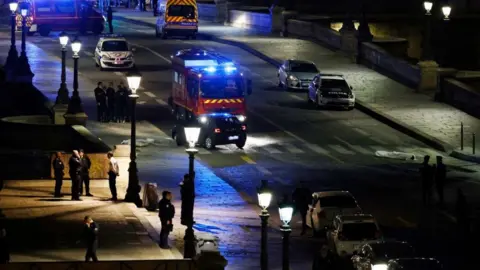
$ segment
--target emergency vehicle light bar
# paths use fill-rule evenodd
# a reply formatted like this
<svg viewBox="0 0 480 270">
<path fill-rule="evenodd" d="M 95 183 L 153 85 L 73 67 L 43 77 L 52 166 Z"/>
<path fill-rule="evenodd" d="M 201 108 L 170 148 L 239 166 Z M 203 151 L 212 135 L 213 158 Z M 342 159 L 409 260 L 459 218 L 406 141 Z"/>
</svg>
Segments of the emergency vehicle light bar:
<svg viewBox="0 0 480 270">
<path fill-rule="evenodd" d="M 185 67 L 194 67 L 211 66 L 217 66 L 218 64 L 219 63 L 215 60 L 185 60 L 184 63 Z"/>
</svg>

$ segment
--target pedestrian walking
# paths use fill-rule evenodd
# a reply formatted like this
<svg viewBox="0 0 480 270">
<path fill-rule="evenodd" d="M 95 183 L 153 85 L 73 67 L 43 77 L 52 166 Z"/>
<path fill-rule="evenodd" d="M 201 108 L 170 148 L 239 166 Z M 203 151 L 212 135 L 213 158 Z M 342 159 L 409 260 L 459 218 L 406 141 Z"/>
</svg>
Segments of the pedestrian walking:
<svg viewBox="0 0 480 270">
<path fill-rule="evenodd" d="M 113 11 L 111 6 L 109 6 L 107 10 L 107 20 L 109 28 L 109 33 L 112 34 L 113 34 Z"/>
<path fill-rule="evenodd" d="M 85 226 L 84 227 L 83 234 L 83 238 L 87 246 L 85 258 L 85 262 L 89 262 L 91 260 L 94 262 L 98 262 L 97 254 L 96 254 L 98 246 L 98 234 L 99 228 L 98 226 L 93 220 L 90 216 L 85 216 L 84 221 Z"/>
<path fill-rule="evenodd" d="M 114 157 L 112 152 L 109 152 L 107 155 L 109 162 L 108 177 L 109 175 L 109 186 L 111 193 L 112 197 L 111 198 L 112 201 L 116 201 L 117 199 L 116 179 L 119 174 L 119 168 L 118 163 Z"/>
<path fill-rule="evenodd" d="M 10 262 L 10 256 L 9 245 L 8 241 L 6 228 L 4 219 L 0 219 L 0 264 L 6 264 Z"/>
<path fill-rule="evenodd" d="M 295 208 L 296 212 L 300 213 L 302 222 L 302 230 L 301 235 L 304 235 L 306 231 L 307 227 L 306 222 L 306 216 L 309 208 L 308 206 L 310 202 L 311 204 L 312 198 L 312 193 L 310 189 L 306 187 L 305 182 L 301 181 L 299 185 L 294 191 L 292 195 L 292 198 L 295 205 Z"/>
<path fill-rule="evenodd" d="M 107 114 L 106 116 L 107 110 L 107 105 L 106 100 L 107 102 L 106 93 L 102 82 L 97 82 L 97 86 L 94 90 L 95 97 L 97 105 L 97 121 L 101 122 L 105 122 L 107 119 Z"/>
<path fill-rule="evenodd" d="M 73 153 L 69 161 L 69 172 L 72 182 L 71 190 L 72 200 L 80 201 L 79 194 L 79 187 L 81 180 L 81 167 L 82 169 L 80 156 L 77 150 L 73 150 Z"/>
<path fill-rule="evenodd" d="M 106 90 L 107 101 L 108 111 L 108 121 L 115 121 L 115 91 L 113 82 L 110 82 L 108 87 Z"/>
<path fill-rule="evenodd" d="M 64 170 L 64 164 L 62 160 L 62 154 L 59 152 L 55 152 L 55 157 L 52 163 L 52 165 L 54 172 L 55 184 L 54 197 L 62 197 L 61 193 L 61 189 L 63 184 Z"/>
<path fill-rule="evenodd" d="M 173 196 L 171 192 L 167 191 L 163 191 L 162 198 L 159 202 L 159 217 L 161 222 L 160 241 L 159 246 L 164 249 L 169 249 L 170 247 L 168 244 L 168 236 L 171 231 L 173 231 L 173 225 L 172 221 L 175 214 L 175 208 L 171 201 Z"/>
<path fill-rule="evenodd" d="M 127 104 L 128 94 L 128 90 L 123 86 L 123 82 L 121 82 L 116 92 L 115 99 L 116 104 L 115 105 L 116 110 L 117 122 L 122 123 L 124 123 L 126 119 L 126 115 L 127 107 L 126 109 Z"/>
<path fill-rule="evenodd" d="M 429 166 L 430 155 L 429 157 L 428 155 L 424 157 L 424 160 L 420 169 L 420 172 L 422 180 L 422 197 L 423 203 L 425 206 L 430 204 L 431 200 L 434 171 L 433 173 L 434 169 L 430 164 Z"/>
<path fill-rule="evenodd" d="M 455 212 L 457 221 L 458 229 L 461 235 L 461 240 L 465 241 L 469 238 L 468 237 L 470 230 L 470 222 L 469 218 L 470 212 L 469 206 L 467 202 L 466 198 L 462 190 L 461 189 L 457 189 L 457 195 L 455 208 Z"/>
<path fill-rule="evenodd" d="M 434 180 L 435 178 L 435 184 L 436 188 L 440 206 L 444 206 L 444 189 L 446 177 L 446 170 L 447 170 L 446 166 L 443 162 L 443 157 L 441 156 L 437 156 L 436 158 L 435 175 Z"/>
<path fill-rule="evenodd" d="M 83 149 L 80 149 L 79 152 L 81 160 L 81 164 L 82 168 L 81 173 L 81 181 L 79 187 L 79 194 L 82 195 L 83 193 L 83 187 L 85 184 L 85 195 L 91 197 L 92 195 L 90 192 L 90 183 L 89 170 L 91 166 L 91 161 L 89 157 L 85 154 Z"/>
</svg>

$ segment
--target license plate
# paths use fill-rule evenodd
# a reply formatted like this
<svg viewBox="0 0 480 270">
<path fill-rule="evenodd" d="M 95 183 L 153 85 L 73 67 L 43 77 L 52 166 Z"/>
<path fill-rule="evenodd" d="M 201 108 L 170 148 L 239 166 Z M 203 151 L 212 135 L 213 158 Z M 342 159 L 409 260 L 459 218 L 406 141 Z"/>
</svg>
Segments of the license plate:
<svg viewBox="0 0 480 270">
<path fill-rule="evenodd" d="M 239 137 L 237 136 L 229 136 L 228 139 L 231 140 L 238 140 Z"/>
<path fill-rule="evenodd" d="M 303 83 L 302 86 L 305 87 L 309 86 L 309 84 L 307 83 Z"/>
<path fill-rule="evenodd" d="M 123 64 L 125 62 L 123 61 L 115 61 L 115 64 Z"/>
</svg>

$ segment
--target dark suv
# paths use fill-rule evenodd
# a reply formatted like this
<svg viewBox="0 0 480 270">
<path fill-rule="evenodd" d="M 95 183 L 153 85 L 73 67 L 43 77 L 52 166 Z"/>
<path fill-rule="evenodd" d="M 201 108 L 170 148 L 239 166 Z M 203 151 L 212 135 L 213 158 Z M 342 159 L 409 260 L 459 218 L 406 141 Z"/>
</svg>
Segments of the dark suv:
<svg viewBox="0 0 480 270">
<path fill-rule="evenodd" d="M 230 114 L 222 113 L 218 114 L 214 113 L 213 114 L 203 115 L 194 120 L 188 121 L 177 121 L 177 122 L 172 130 L 172 137 L 179 146 L 186 144 L 186 139 L 184 131 L 184 127 L 189 126 L 197 126 L 201 128 L 197 144 L 209 149 L 213 149 L 218 145 L 235 144 L 238 148 L 242 149 L 245 145 L 247 137 L 246 130 L 246 126 L 239 121 L 236 116 Z"/>
</svg>

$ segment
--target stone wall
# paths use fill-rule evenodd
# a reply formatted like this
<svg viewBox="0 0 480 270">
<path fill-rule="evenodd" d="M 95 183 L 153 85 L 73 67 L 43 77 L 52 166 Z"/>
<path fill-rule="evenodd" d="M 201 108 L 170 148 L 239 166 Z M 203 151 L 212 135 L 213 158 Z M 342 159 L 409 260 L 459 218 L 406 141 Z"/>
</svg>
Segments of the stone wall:
<svg viewBox="0 0 480 270">
<path fill-rule="evenodd" d="M 251 29 L 254 29 L 267 32 L 271 32 L 272 24 L 271 15 L 266 13 L 261 13 L 245 11 L 237 10 L 229 10 L 229 19 L 228 23 L 235 27 Z"/>
<path fill-rule="evenodd" d="M 91 161 L 91 167 L 89 173 L 90 179 L 108 179 L 108 159 L 106 153 L 94 153 L 92 154 L 87 154 Z M 69 172 L 69 166 L 68 162 L 73 153 L 62 154 L 62 160 L 65 166 L 64 173 L 65 171 L 64 179 L 70 179 Z M 50 163 L 51 165 L 55 157 L 54 153 L 51 153 Z M 54 172 L 52 167 L 50 175 L 53 180 L 54 177 Z"/>
<path fill-rule="evenodd" d="M 457 79 L 453 78 L 445 78 L 440 82 L 439 87 L 441 87 L 441 97 L 442 101 L 455 107 L 476 117 L 480 117 L 480 113 L 478 109 L 480 106 L 480 92 L 473 87 Z"/>
</svg>

